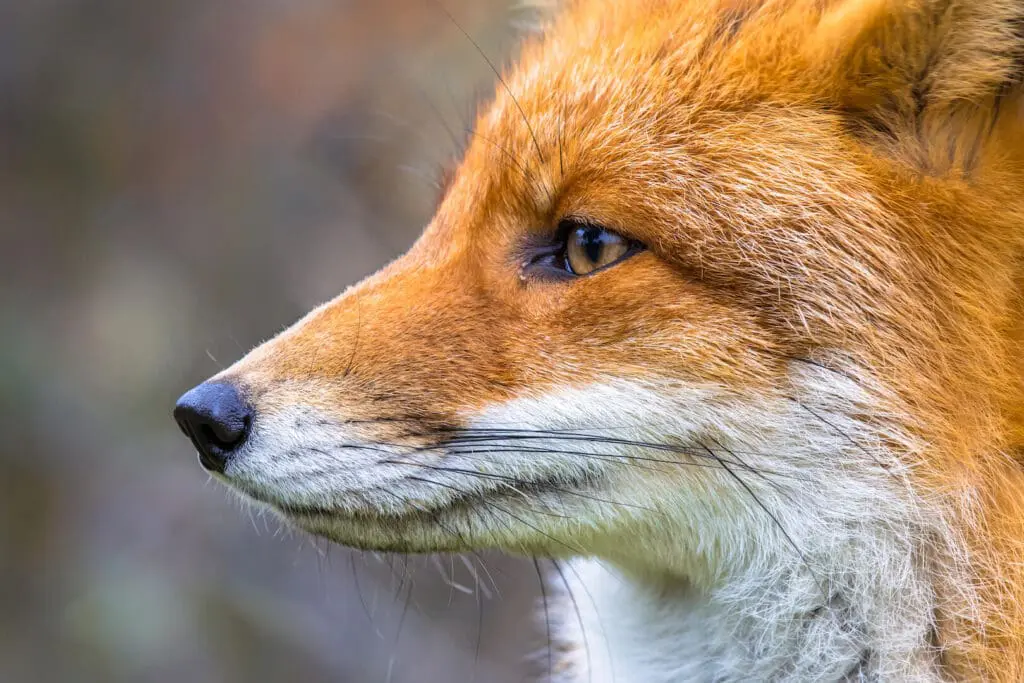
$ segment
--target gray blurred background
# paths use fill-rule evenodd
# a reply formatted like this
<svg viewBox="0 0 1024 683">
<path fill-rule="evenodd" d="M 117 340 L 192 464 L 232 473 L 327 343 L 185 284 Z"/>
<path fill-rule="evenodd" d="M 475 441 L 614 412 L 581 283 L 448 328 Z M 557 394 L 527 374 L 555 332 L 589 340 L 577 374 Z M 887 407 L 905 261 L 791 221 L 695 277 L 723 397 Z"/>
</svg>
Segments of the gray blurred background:
<svg viewBox="0 0 1024 683">
<path fill-rule="evenodd" d="M 524 661 L 544 641 L 531 620 L 538 588 L 532 563 L 489 556 L 482 591 L 462 559 L 378 560 L 287 531 L 209 482 L 169 414 L 177 395 L 407 248 L 434 209 L 438 166 L 457 153 L 447 126 L 458 140 L 495 79 L 487 64 L 432 0 L 0 0 L 0 681 L 11 683 L 155 681 L 519 682 L 530 667 Z M 497 63 L 513 53 L 520 14 L 507 0 L 444 0 L 448 8 Z"/>
</svg>

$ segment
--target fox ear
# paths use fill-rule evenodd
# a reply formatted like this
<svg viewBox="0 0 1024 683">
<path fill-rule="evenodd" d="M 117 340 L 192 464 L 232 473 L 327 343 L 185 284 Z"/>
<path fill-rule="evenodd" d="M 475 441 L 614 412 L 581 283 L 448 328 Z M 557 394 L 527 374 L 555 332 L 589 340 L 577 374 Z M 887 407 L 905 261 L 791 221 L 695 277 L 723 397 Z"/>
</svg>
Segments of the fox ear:
<svg viewBox="0 0 1024 683">
<path fill-rule="evenodd" d="M 1007 100 L 1020 101 L 1024 69 L 1024 0 L 837 0 L 827 5 L 809 43 L 816 65 L 829 65 L 834 99 L 858 134 L 890 147 L 929 172 L 959 167 L 966 172 L 977 162 L 985 136 L 991 135 L 1000 117 L 1014 115 L 1018 123 L 1024 122 L 1024 111 L 1008 112 Z"/>
</svg>

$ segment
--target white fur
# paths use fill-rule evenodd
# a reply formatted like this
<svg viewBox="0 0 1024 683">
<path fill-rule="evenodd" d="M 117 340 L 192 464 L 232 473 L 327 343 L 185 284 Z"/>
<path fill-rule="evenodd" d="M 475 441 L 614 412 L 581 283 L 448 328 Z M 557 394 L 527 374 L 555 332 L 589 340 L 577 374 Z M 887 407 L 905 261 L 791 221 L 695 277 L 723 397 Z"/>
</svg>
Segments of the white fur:
<svg viewBox="0 0 1024 683">
<path fill-rule="evenodd" d="M 257 420 L 254 435 L 224 475 L 233 485 L 278 507 L 317 505 L 330 513 L 291 516 L 306 529 L 355 545 L 423 549 L 494 546 L 527 553 L 577 557 L 556 578 L 566 584 L 554 618 L 561 662 L 554 681 L 636 683 L 769 680 L 808 681 L 872 680 L 939 681 L 930 638 L 937 606 L 933 582 L 960 571 L 959 541 L 945 525 L 941 502 L 924 499 L 911 489 L 904 464 L 922 445 L 892 425 L 905 424 L 903 416 L 877 415 L 880 392 L 865 381 L 807 364 L 793 363 L 788 392 L 740 397 L 722 388 L 668 382 L 612 382 L 520 398 L 465 418 L 471 429 L 496 430 L 486 443 L 423 449 L 375 446 L 357 430 L 302 408 Z M 503 476 L 528 483 L 559 479 L 567 490 L 525 493 Z M 445 509 L 460 491 L 482 495 L 482 502 Z M 548 430 L 528 440 L 515 438 L 526 430 Z"/>
<path fill-rule="evenodd" d="M 709 432 L 732 453 L 727 464 L 745 484 L 720 471 L 700 469 L 688 473 L 701 481 L 684 482 L 670 479 L 616 488 L 625 500 L 646 501 L 669 515 L 654 531 L 612 533 L 587 547 L 597 559 L 575 560 L 552 580 L 570 584 L 557 613 L 559 650 L 568 654 L 554 680 L 632 683 L 774 680 L 807 681 L 871 680 L 940 681 L 930 637 L 936 605 L 932 579 L 959 571 L 958 543 L 943 520 L 942 508 L 913 494 L 900 463 L 883 443 L 896 443 L 909 456 L 919 447 L 909 435 L 889 430 L 886 416 L 870 426 L 850 416 L 872 414 L 871 395 L 850 378 L 810 366 L 793 367 L 794 397 L 727 405 L 708 399 L 667 410 L 665 394 L 648 391 L 604 401 L 608 387 L 515 402 L 489 413 L 495 422 L 538 420 L 560 423 L 566 412 L 612 425 L 615 418 L 601 413 L 612 409 L 620 419 L 641 416 L 665 437 L 694 438 Z"/>
</svg>

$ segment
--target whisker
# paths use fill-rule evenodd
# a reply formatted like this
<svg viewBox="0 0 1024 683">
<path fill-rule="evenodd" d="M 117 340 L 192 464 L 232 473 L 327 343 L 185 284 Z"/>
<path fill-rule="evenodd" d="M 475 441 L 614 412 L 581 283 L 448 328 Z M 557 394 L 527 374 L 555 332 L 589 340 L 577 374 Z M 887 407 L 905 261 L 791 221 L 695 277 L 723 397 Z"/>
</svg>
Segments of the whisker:
<svg viewBox="0 0 1024 683">
<path fill-rule="evenodd" d="M 455 468 L 437 465 L 434 466 L 403 461 L 385 461 L 391 464 L 409 465 L 441 472 L 447 472 L 512 483 L 521 486 L 529 485 L 531 482 L 503 475 L 475 471 L 462 468 Z M 644 510 L 650 512 L 661 512 L 655 509 L 633 504 L 623 503 L 605 499 L 570 489 L 552 486 L 551 490 L 557 493 L 571 495 L 594 501 L 616 506 Z M 529 495 L 513 486 L 506 484 L 526 500 L 532 500 Z M 571 518 L 564 515 L 550 514 L 565 519 Z"/>
<path fill-rule="evenodd" d="M 491 500 L 481 500 L 480 502 L 485 506 L 489 508 L 495 509 L 506 514 L 525 526 L 573 552 L 577 554 L 585 554 L 585 550 L 579 547 L 573 547 L 551 535 Z M 416 477 L 409 477 L 413 480 L 435 485 L 454 490 L 464 496 L 471 494 L 454 486 L 428 479 Z M 537 512 L 535 509 L 530 511 Z M 567 516 L 562 518 L 569 519 Z"/>
<path fill-rule="evenodd" d="M 665 472 L 665 468 L 639 465 L 632 461 L 655 463 L 663 465 L 681 466 L 714 469 L 720 469 L 716 465 L 706 462 L 692 462 L 651 458 L 615 453 L 597 453 L 590 451 L 581 451 L 535 447 L 509 447 L 503 446 L 499 448 L 449 449 L 450 453 L 463 457 L 465 453 L 493 454 L 512 453 L 529 453 L 561 455 L 602 460 L 615 460 L 622 464 L 650 471 Z M 811 482 L 809 478 L 762 468 L 756 470 L 751 467 L 751 471 L 776 477 L 806 482 Z M 718 458 L 709 458 L 705 451 L 699 452 L 695 450 L 681 449 L 678 453 L 691 457 L 718 462 Z M 728 451 L 735 457 L 735 451 Z M 739 462 L 740 466 L 750 467 Z"/>
<path fill-rule="evenodd" d="M 537 135 L 518 99 L 515 96 L 504 77 L 476 40 L 471 35 L 439 0 L 431 0 L 471 44 L 486 63 L 514 104 L 524 122 L 531 137 L 534 147 L 542 166 L 546 163 Z M 545 189 L 548 193 L 550 199 L 550 189 L 544 184 Z"/>
<path fill-rule="evenodd" d="M 470 136 L 481 140 L 499 151 L 509 159 L 523 175 L 524 179 L 531 183 L 537 181 L 528 168 L 520 159 L 504 147 L 492 140 L 482 135 L 470 127 L 463 130 Z"/>
<path fill-rule="evenodd" d="M 456 158 L 462 155 L 464 142 L 460 140 L 446 118 L 440 110 L 434 100 L 418 81 L 411 80 L 418 94 L 428 107 L 447 133 L 453 145 L 453 154 Z"/>
<path fill-rule="evenodd" d="M 717 439 L 711 438 L 710 440 L 720 449 L 724 451 L 730 455 L 736 463 L 740 465 L 743 469 L 757 476 L 774 489 L 791 503 L 794 502 L 787 491 L 766 476 L 764 472 L 751 466 L 747 463 L 735 452 L 728 448 Z M 705 445 L 705 448 L 711 449 Z"/>
<path fill-rule="evenodd" d="M 480 588 L 481 586 L 478 575 L 474 573 L 474 577 L 476 581 L 477 590 L 475 594 L 477 602 L 477 635 L 474 650 L 474 659 L 471 672 L 470 683 L 475 683 L 476 679 L 483 637 L 484 615 L 483 601 L 480 598 Z"/>
<path fill-rule="evenodd" d="M 538 558 L 534 557 L 532 559 L 536 572 L 538 578 L 544 611 L 547 645 L 548 680 L 553 679 L 553 645 L 551 637 L 551 625 L 547 589 L 540 566 Z"/>
<path fill-rule="evenodd" d="M 664 468 L 636 465 L 628 461 L 650 462 L 667 465 L 701 467 L 718 469 L 709 464 L 650 458 L 613 453 L 601 453 L 537 447 L 503 447 L 446 448 L 444 444 L 411 449 L 410 453 L 427 453 L 432 452 L 447 453 L 468 459 L 487 462 L 482 458 L 472 458 L 466 454 L 482 454 L 529 453 L 578 456 L 586 458 L 605 460 L 618 460 L 621 464 L 634 466 L 640 469 L 659 472 L 665 472 Z M 386 444 L 389 448 L 378 446 L 355 444 L 339 444 L 338 449 L 361 450 L 382 453 L 389 456 L 401 455 L 394 451 L 403 447 L 396 444 Z M 302 473 L 307 476 L 329 475 L 346 469 L 340 466 L 307 470 Z M 385 459 L 376 464 L 395 464 L 416 465 L 420 464 L 401 460 Z M 328 451 L 315 448 L 309 448 L 305 450 L 328 456 L 333 455 Z M 709 459 L 704 454 L 694 452 L 685 454 L 704 459 Z M 807 481 L 806 478 L 777 473 L 781 477 L 789 477 Z M 291 477 L 285 476 L 270 481 L 286 481 Z M 287 454 L 292 457 L 300 455 L 301 451 L 294 451 Z M 764 472 L 772 473 L 769 469 Z"/>
<path fill-rule="evenodd" d="M 380 442 L 373 444 L 339 444 L 339 448 L 379 452 L 391 456 L 396 455 L 395 450 L 402 450 L 411 453 L 448 452 L 464 458 L 469 454 L 545 453 L 599 460 L 617 460 L 641 469 L 664 472 L 664 468 L 637 466 L 636 462 L 717 469 L 722 457 L 716 454 L 713 458 L 707 455 L 708 447 L 702 443 L 693 447 L 580 433 L 512 430 L 499 430 L 499 435 L 492 436 L 482 433 L 448 439 L 439 443 L 412 447 L 398 443 Z M 633 455 L 621 453 L 604 453 L 544 447 L 506 445 L 510 441 L 546 441 L 544 440 L 615 445 L 622 445 L 683 455 L 704 460 L 709 460 L 716 464 L 706 464 Z M 778 478 L 812 483 L 812 478 L 761 467 L 757 468 L 743 461 L 738 454 L 757 456 L 768 455 L 757 451 L 728 449 L 716 442 L 724 450 L 735 459 L 734 464 L 762 476 L 768 475 Z M 312 452 L 329 455 L 327 451 L 315 448 L 308 448 Z M 410 435 L 418 437 L 427 436 L 427 432 L 419 432 Z M 497 442 L 497 447 L 489 446 Z"/>
<path fill-rule="evenodd" d="M 586 442 L 628 446 L 699 457 L 703 449 L 703 445 L 691 446 L 651 442 L 570 431 L 482 429 L 478 432 L 472 431 L 467 434 L 443 441 L 436 445 L 424 448 L 429 451 L 447 445 L 456 445 L 469 444 L 479 441 L 483 442 L 509 440 L 548 440 Z M 772 455 L 764 452 L 738 450 L 734 452 L 755 456 Z M 417 433 L 413 436 L 429 436 Z M 624 455 L 620 457 L 635 457 Z"/>
<path fill-rule="evenodd" d="M 836 425 L 803 403 L 795 399 L 791 398 L 796 404 L 827 426 L 834 432 L 843 438 L 856 448 L 870 457 L 879 467 L 887 472 L 894 480 L 902 485 L 910 485 L 891 471 L 891 465 L 882 462 L 876 455 L 843 431 Z"/>
<path fill-rule="evenodd" d="M 580 576 L 573 563 L 569 562 L 568 568 L 576 578 L 578 583 L 588 598 L 594 610 L 595 615 L 601 628 L 603 639 L 605 644 L 606 652 L 611 669 L 612 683 L 616 683 L 616 678 L 613 655 L 610 641 L 608 637 L 608 631 L 602 616 L 593 595 L 585 583 Z"/>
<path fill-rule="evenodd" d="M 355 561 L 355 554 L 353 551 L 349 556 L 353 580 L 354 585 L 358 599 L 369 624 L 379 638 L 383 640 L 383 635 L 378 628 L 364 598 L 360 580 L 359 581 L 358 572 Z"/>
<path fill-rule="evenodd" d="M 219 362 L 212 352 L 211 352 L 209 348 L 205 349 L 205 353 L 210 360 L 217 366 L 219 370 L 223 370 L 224 368 L 223 364 Z"/>
<path fill-rule="evenodd" d="M 580 632 L 583 645 L 586 652 L 588 677 L 588 681 L 592 681 L 593 666 L 591 656 L 590 646 L 586 631 L 586 628 L 579 605 L 562 568 L 559 562 L 552 558 L 547 558 L 552 564 L 561 578 L 567 594 L 570 599 L 580 628 Z"/>
<path fill-rule="evenodd" d="M 397 663 L 398 657 L 398 646 L 408 611 L 412 593 L 412 585 L 411 582 L 406 592 L 406 596 L 394 639 L 391 645 L 387 671 L 386 679 L 389 683 L 393 680 L 394 668 Z"/>
<path fill-rule="evenodd" d="M 658 510 L 640 505 L 614 501 L 602 498 L 571 489 L 551 486 L 551 490 L 557 492 L 576 496 L 597 502 L 605 503 L 616 506 L 637 509 L 652 512 L 659 512 Z M 467 471 L 450 468 L 438 465 L 434 467 L 448 471 L 458 472 L 464 474 L 485 474 L 491 477 L 504 476 L 490 473 L 478 473 L 472 470 Z M 482 462 L 491 462 L 483 458 L 475 458 L 467 456 L 461 452 L 457 452 L 460 458 Z M 483 453 L 505 452 L 503 451 L 494 451 L 488 450 Z M 510 448 L 508 452 L 521 452 Z M 521 484 L 527 484 L 527 481 L 522 481 Z M 471 451 L 475 453 L 478 451 Z"/>
<path fill-rule="evenodd" d="M 755 503 L 770 519 L 797 554 L 816 582 L 823 595 L 827 597 L 823 582 L 817 575 L 812 568 L 804 552 L 797 544 L 778 518 L 756 494 L 750 485 L 745 481 L 723 460 L 717 457 L 709 448 L 709 453 L 721 462 L 723 469 L 748 493 Z"/>
<path fill-rule="evenodd" d="M 412 481 L 416 481 L 433 484 L 459 492 L 463 496 L 473 496 L 475 492 L 466 491 L 458 487 L 444 483 L 419 477 L 411 476 L 407 478 Z M 541 512 L 540 514 L 545 514 L 549 516 L 564 519 L 572 519 L 571 517 L 554 513 L 545 513 Z M 530 497 L 523 492 L 505 484 L 510 488 L 512 488 L 526 500 L 531 501 Z M 494 501 L 486 500 L 481 500 L 484 504 L 495 505 Z M 453 471 L 443 468 L 435 468 L 428 468 L 438 471 Z M 475 474 L 471 471 L 464 471 L 463 474 Z M 531 512 L 539 512 L 536 510 L 531 508 Z"/>
<path fill-rule="evenodd" d="M 500 592 L 485 565 L 482 559 L 478 553 L 474 552 L 470 555 L 479 562 L 481 568 L 491 581 L 492 587 L 489 589 L 486 584 L 480 581 L 478 571 L 475 566 L 465 554 L 460 554 L 459 557 L 477 581 L 478 590 L 483 593 L 485 599 L 493 599 L 492 589 L 500 598 Z"/>
</svg>

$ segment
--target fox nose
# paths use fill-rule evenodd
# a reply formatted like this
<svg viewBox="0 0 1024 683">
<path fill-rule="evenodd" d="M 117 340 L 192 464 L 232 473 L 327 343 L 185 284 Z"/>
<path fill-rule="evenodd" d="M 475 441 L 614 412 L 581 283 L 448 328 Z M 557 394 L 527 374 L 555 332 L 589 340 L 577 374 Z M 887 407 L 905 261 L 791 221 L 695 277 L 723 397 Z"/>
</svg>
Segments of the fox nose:
<svg viewBox="0 0 1024 683">
<path fill-rule="evenodd" d="M 245 440 L 252 424 L 253 411 L 239 391 L 233 384 L 222 382 L 202 383 L 184 394 L 178 401 L 173 412 L 174 417 L 182 431 L 190 438 L 198 452 L 201 464 L 208 470 L 223 473 L 232 455 Z"/>
</svg>

